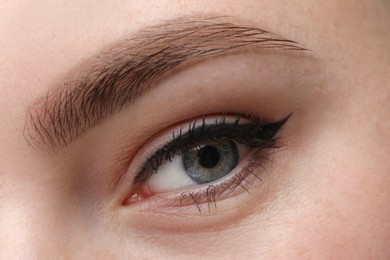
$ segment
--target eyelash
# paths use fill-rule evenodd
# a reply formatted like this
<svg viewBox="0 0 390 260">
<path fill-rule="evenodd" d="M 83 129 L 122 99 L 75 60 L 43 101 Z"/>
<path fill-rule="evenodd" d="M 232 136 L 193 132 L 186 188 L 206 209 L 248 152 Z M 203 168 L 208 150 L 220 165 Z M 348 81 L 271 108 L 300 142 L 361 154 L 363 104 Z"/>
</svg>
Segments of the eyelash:
<svg viewBox="0 0 390 260">
<path fill-rule="evenodd" d="M 267 149 L 276 147 L 277 138 L 275 136 L 282 126 L 286 123 L 290 116 L 274 123 L 266 123 L 258 119 L 248 115 L 236 115 L 234 121 L 229 123 L 229 119 L 225 116 L 215 120 L 215 124 L 207 124 L 205 116 L 201 120 L 202 124 L 198 127 L 199 120 L 189 123 L 187 132 L 183 134 L 185 128 L 181 128 L 178 134 L 172 133 L 172 140 L 167 143 L 146 160 L 143 166 L 134 179 L 134 184 L 139 187 L 157 172 L 162 163 L 166 161 L 171 161 L 176 156 L 180 156 L 185 152 L 196 147 L 200 144 L 214 139 L 225 138 L 232 140 L 240 144 L 246 145 L 256 150 L 251 154 L 246 165 L 240 172 L 233 174 L 227 173 L 227 180 L 217 184 L 209 185 L 207 187 L 194 192 L 183 192 L 173 200 L 176 207 L 190 204 L 194 204 L 200 213 L 201 211 L 200 204 L 207 203 L 209 212 L 212 204 L 216 208 L 216 199 L 224 194 L 228 190 L 233 193 L 239 186 L 249 193 L 249 190 L 244 186 L 244 182 L 251 183 L 247 178 L 251 176 L 261 180 L 259 176 L 254 171 L 255 167 L 265 168 L 260 162 L 268 159 L 262 152 Z M 245 123 L 241 123 L 242 120 L 248 121 Z"/>
</svg>

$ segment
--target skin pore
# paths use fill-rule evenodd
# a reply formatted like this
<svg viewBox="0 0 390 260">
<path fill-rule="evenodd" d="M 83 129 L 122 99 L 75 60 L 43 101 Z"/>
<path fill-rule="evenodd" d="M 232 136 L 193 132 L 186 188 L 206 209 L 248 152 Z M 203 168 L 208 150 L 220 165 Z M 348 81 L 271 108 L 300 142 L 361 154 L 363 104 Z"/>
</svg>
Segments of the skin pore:
<svg viewBox="0 0 390 260">
<path fill-rule="evenodd" d="M 386 259 L 390 257 L 390 210 L 388 206 L 390 178 L 390 124 L 388 120 L 390 102 L 390 21 L 388 1 L 339 0 L 327 1 L 142 1 L 3 1 L 0 5 L 0 86 L 2 93 L 0 97 L 0 258 L 129 258 L 134 259 L 211 258 Z M 125 203 L 135 189 L 134 179 L 149 156 L 172 139 L 172 132 L 186 131 L 193 122 L 226 118 L 231 121 L 238 117 L 248 120 L 259 119 L 267 123 L 277 122 L 291 115 L 276 134 L 276 146 L 241 162 L 229 177 L 252 162 L 251 171 L 235 191 L 212 196 L 212 200 L 188 199 L 186 203 L 178 203 L 181 194 L 198 194 L 209 185 L 187 186 L 154 196 L 139 196 L 137 202 Z M 138 86 L 144 93 L 130 91 Z"/>
</svg>

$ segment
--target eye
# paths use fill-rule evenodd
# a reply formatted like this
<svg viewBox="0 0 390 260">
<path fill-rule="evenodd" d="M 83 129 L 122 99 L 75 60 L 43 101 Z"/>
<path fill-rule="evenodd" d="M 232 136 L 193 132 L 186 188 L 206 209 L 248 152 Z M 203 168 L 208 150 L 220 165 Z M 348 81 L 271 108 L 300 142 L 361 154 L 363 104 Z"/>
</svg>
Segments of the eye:
<svg viewBox="0 0 390 260">
<path fill-rule="evenodd" d="M 156 193 L 166 192 L 192 185 L 212 183 L 220 179 L 229 174 L 248 153 L 250 149 L 247 145 L 243 145 L 229 139 L 223 138 L 217 138 L 200 143 L 176 156 L 170 161 L 164 161 L 155 174 L 153 174 L 145 184 L 149 187 L 150 191 Z"/>
<path fill-rule="evenodd" d="M 267 149 L 275 147 L 276 140 L 275 135 L 288 118 L 272 123 L 266 123 L 250 116 L 224 117 L 215 118 L 205 118 L 191 122 L 172 131 L 170 135 L 171 139 L 150 155 L 148 157 L 134 179 L 134 189 L 124 204 L 130 204 L 147 199 L 151 199 L 155 195 L 178 193 L 182 200 L 187 194 L 195 204 L 203 203 L 202 197 L 210 200 L 210 188 L 215 200 L 227 189 L 232 190 L 234 185 L 244 187 L 241 182 L 246 180 L 245 176 L 254 171 L 246 171 L 242 164 L 248 165 L 254 155 Z"/>
</svg>

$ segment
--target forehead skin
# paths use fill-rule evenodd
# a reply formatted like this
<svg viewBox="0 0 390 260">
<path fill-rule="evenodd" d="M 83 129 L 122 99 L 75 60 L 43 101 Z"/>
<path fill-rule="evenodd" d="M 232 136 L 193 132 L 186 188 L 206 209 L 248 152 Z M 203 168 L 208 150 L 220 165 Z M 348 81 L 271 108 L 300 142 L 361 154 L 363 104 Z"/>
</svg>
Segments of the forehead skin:
<svg viewBox="0 0 390 260">
<path fill-rule="evenodd" d="M 297 218 L 294 227 L 280 233 L 278 248 L 267 247 L 260 253 L 267 254 L 265 258 L 288 256 L 315 258 L 336 256 L 358 258 L 390 257 L 388 246 L 390 239 L 390 213 L 388 208 L 390 177 L 390 166 L 388 158 L 390 151 L 390 124 L 388 118 L 390 107 L 390 6 L 388 1 L 347 0 L 287 1 L 263 0 L 227 1 L 107 1 L 77 0 L 71 1 L 47 0 L 36 1 L 21 0 L 17 1 L 0 1 L 0 164 L 0 255 L 5 258 L 54 255 L 59 253 L 69 256 L 78 249 L 71 243 L 66 244 L 58 237 L 50 239 L 51 230 L 58 230 L 54 219 L 67 211 L 58 206 L 55 196 L 51 197 L 45 187 L 61 187 L 61 176 L 65 174 L 59 167 L 33 152 L 23 138 L 23 130 L 28 108 L 78 65 L 104 48 L 143 27 L 180 16 L 204 13 L 231 16 L 238 20 L 273 32 L 298 42 L 315 53 L 329 72 L 328 83 L 315 91 L 340 103 L 339 113 L 326 114 L 322 125 L 332 125 L 333 121 L 344 122 L 329 129 L 346 129 L 341 140 L 343 149 L 335 154 L 330 165 L 329 161 L 321 161 L 321 152 L 332 139 L 318 139 L 320 149 L 315 152 L 307 151 L 305 158 L 297 158 L 302 164 L 302 171 L 317 171 L 336 173 L 318 181 L 323 183 L 334 182 L 317 193 L 328 195 L 308 206 L 308 212 L 338 212 L 330 217 L 305 215 Z M 96 256 L 104 257 L 117 256 L 114 252 L 115 243 L 136 255 L 142 255 L 138 248 L 124 244 L 122 237 L 111 243 L 112 251 L 90 246 L 87 231 L 79 230 L 88 252 L 96 250 Z M 252 226 L 246 241 L 239 241 L 239 250 L 248 248 L 248 255 L 256 256 L 259 241 L 257 227 Z M 221 246 L 219 256 L 226 252 L 232 256 L 231 248 Z M 74 236 L 61 229 L 68 240 Z M 306 123 L 317 122 L 314 117 Z M 57 210 L 53 212 L 48 205 Z M 48 221 L 43 227 L 42 221 Z"/>
</svg>

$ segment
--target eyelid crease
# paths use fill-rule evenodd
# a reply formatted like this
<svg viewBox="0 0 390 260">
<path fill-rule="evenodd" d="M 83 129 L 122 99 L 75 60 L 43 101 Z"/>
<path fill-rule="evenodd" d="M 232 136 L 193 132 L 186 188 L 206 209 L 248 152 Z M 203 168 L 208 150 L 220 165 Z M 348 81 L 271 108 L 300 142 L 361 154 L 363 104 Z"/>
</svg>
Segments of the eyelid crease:
<svg viewBox="0 0 390 260">
<path fill-rule="evenodd" d="M 90 128 L 100 123 L 105 117 L 117 112 L 131 104 L 139 97 L 148 91 L 158 80 L 186 62 L 206 57 L 219 55 L 246 48 L 255 49 L 273 49 L 287 51 L 306 51 L 298 43 L 261 29 L 252 26 L 238 25 L 231 22 L 225 17 L 181 17 L 158 25 L 145 28 L 139 31 L 131 38 L 123 40 L 100 54 L 95 66 L 80 79 L 68 82 L 58 88 L 51 91 L 35 105 L 30 107 L 27 113 L 24 134 L 26 141 L 34 148 L 50 147 L 49 148 L 65 147 L 71 142 L 82 135 Z"/>
</svg>

